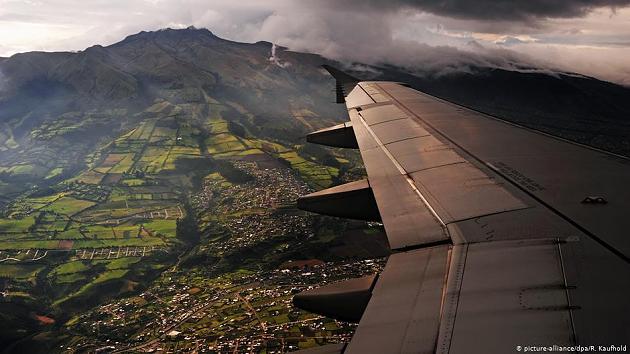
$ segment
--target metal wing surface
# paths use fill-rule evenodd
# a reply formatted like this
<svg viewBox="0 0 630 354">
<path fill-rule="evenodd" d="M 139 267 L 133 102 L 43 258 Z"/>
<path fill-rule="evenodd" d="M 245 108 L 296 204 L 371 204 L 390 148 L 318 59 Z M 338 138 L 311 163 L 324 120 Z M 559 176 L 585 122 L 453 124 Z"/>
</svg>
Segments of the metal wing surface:
<svg viewBox="0 0 630 354">
<path fill-rule="evenodd" d="M 309 141 L 342 146 L 358 146 L 368 175 L 367 181 L 316 193 L 301 200 L 303 209 L 350 217 L 336 212 L 334 204 L 346 206 L 343 199 L 362 198 L 378 212 L 393 252 L 381 275 L 371 278 L 363 290 L 354 289 L 352 294 L 360 293 L 365 305 L 355 318 L 360 319 L 355 335 L 347 345 L 320 350 L 349 353 L 514 353 L 518 346 L 594 346 L 627 345 L 630 337 L 630 263 L 630 160 L 622 157 L 543 134 L 448 102 L 394 82 L 352 82 L 352 77 L 330 70 L 336 78 L 348 110 L 351 124 L 312 134 Z M 318 289 L 296 296 L 295 302 L 315 311 L 343 293 L 343 286 L 339 286 L 318 305 Z M 354 132 L 354 141 L 348 142 L 348 127 Z M 309 207 L 314 200 L 320 207 Z"/>
</svg>

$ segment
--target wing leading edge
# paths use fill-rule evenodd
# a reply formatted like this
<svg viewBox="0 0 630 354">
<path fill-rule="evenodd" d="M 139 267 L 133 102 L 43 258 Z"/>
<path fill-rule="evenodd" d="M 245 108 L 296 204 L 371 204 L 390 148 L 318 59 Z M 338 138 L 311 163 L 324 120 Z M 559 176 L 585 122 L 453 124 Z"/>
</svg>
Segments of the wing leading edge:
<svg viewBox="0 0 630 354">
<path fill-rule="evenodd" d="M 326 140 L 327 145 L 358 146 L 369 178 L 361 184 L 363 196 L 374 200 L 393 252 L 384 270 L 367 289 L 368 301 L 353 339 L 346 345 L 334 348 L 345 353 L 496 353 L 513 352 L 517 346 L 627 345 L 630 332 L 629 312 L 630 276 L 628 231 L 630 219 L 623 216 L 630 208 L 630 191 L 625 182 L 630 176 L 630 163 L 627 159 L 565 141 L 505 122 L 391 82 L 357 82 L 344 97 L 348 112 L 353 132 L 352 142 Z M 596 196 L 609 203 L 583 203 L 585 196 Z M 347 198 L 337 191 L 356 187 L 356 183 L 350 187 L 339 186 L 329 194 Z M 329 70 L 335 77 L 339 71 Z"/>
</svg>

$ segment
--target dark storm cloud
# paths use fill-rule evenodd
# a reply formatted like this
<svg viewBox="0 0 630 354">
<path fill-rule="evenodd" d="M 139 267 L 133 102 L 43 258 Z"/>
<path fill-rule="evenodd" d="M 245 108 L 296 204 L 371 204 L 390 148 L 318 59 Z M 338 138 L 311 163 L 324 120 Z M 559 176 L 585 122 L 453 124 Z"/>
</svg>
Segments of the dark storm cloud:
<svg viewBox="0 0 630 354">
<path fill-rule="evenodd" d="M 417 9 L 442 16 L 467 19 L 510 21 L 527 21 L 548 18 L 567 18 L 583 16 L 595 8 L 602 7 L 609 7 L 613 9 L 630 5 L 630 0 L 396 0 L 392 1 L 364 0 L 352 0 L 343 2 L 333 2 L 339 6 L 345 7 L 354 6 L 360 8 L 377 8 L 385 10 L 397 10 L 405 8 Z"/>
</svg>

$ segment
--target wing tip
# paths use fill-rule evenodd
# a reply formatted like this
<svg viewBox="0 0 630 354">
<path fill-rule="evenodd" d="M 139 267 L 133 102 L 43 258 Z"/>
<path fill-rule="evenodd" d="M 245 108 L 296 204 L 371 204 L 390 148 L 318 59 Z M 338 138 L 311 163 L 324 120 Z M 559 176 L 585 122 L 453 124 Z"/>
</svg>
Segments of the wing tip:
<svg viewBox="0 0 630 354">
<path fill-rule="evenodd" d="M 336 82 L 336 103 L 345 103 L 345 97 L 361 80 L 353 76 L 326 64 L 321 66 L 332 75 Z"/>
<path fill-rule="evenodd" d="M 327 64 L 323 64 L 321 67 L 328 71 L 333 78 L 343 84 L 351 83 L 355 84 L 361 81 L 357 78 L 347 73 Z"/>
</svg>

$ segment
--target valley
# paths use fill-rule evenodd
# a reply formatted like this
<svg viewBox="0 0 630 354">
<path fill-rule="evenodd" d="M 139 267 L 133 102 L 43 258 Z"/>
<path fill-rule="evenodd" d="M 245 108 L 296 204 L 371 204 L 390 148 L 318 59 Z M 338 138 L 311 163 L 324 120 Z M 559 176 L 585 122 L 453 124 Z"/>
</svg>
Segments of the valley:
<svg viewBox="0 0 630 354">
<path fill-rule="evenodd" d="M 5 151 L 0 166 L 6 193 L 0 225 L 0 275 L 3 343 L 14 350 L 83 352 L 105 348 L 109 351 L 199 348 L 211 352 L 258 350 L 262 352 L 282 351 L 342 341 L 352 334 L 353 326 L 294 309 L 290 300 L 293 293 L 315 283 L 335 280 L 376 271 L 388 247 L 380 226 L 346 221 L 327 222 L 328 218 L 311 215 L 294 209 L 297 197 L 362 175 L 358 153 L 307 146 L 301 139 L 290 138 L 334 122 L 318 114 L 312 103 L 288 103 L 284 119 L 263 119 L 241 104 L 225 98 L 212 98 L 204 88 L 170 90 L 168 97 L 156 98 L 145 106 L 88 113 L 66 113 L 42 123 L 15 147 Z M 316 259 L 314 269 L 282 266 L 294 259 Z M 283 126 L 289 137 L 274 133 Z M 87 140 L 76 129 L 90 131 Z M 361 259 L 377 257 L 366 266 Z"/>
</svg>

